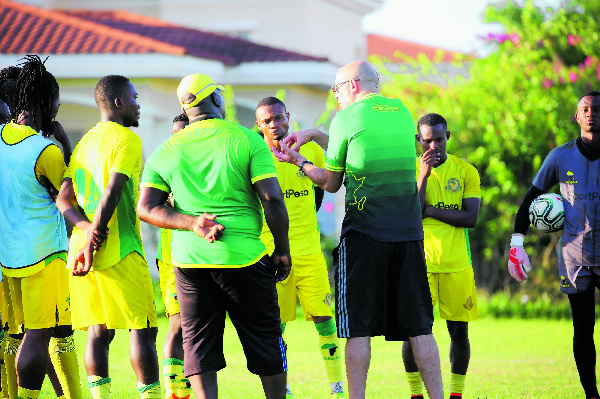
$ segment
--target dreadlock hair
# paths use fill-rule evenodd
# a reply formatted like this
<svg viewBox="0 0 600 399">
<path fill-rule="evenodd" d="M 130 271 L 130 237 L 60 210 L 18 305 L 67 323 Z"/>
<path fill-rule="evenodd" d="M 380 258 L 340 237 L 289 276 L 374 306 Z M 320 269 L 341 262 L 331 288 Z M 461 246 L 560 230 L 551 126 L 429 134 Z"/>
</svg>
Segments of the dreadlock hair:
<svg viewBox="0 0 600 399">
<path fill-rule="evenodd" d="M 434 113 L 428 113 L 419 119 L 417 126 L 417 130 L 420 135 L 420 127 L 424 125 L 432 127 L 442 124 L 444 130 L 447 130 L 447 121 L 441 115 Z"/>
<path fill-rule="evenodd" d="M 275 105 L 275 104 L 279 104 L 285 109 L 283 110 L 287 112 L 285 104 L 280 99 L 270 96 L 272 97 L 266 97 L 261 100 L 258 104 L 256 108 L 257 109 L 261 107 Z"/>
<path fill-rule="evenodd" d="M 107 75 L 100 79 L 95 88 L 94 97 L 97 104 L 100 109 L 109 109 L 113 106 L 115 98 L 121 98 L 128 87 L 130 81 L 127 77 L 119 75 Z"/>
<path fill-rule="evenodd" d="M 18 77 L 20 73 L 20 68 L 15 66 L 10 66 L 0 70 L 0 98 L 10 109 L 12 114 L 12 118 L 16 117 L 14 113 L 15 105 L 16 86 Z"/>
<path fill-rule="evenodd" d="M 189 118 L 188 117 L 185 113 L 181 113 L 174 118 L 172 123 L 181 122 L 189 122 Z"/>
<path fill-rule="evenodd" d="M 20 72 L 16 84 L 16 90 L 15 105 L 13 111 L 13 115 L 17 116 L 24 112 L 31 112 L 34 121 L 39 129 L 44 129 L 46 124 L 50 123 L 52 107 L 53 97 L 58 95 L 59 91 L 59 87 L 57 82 L 53 75 L 46 70 L 44 63 L 37 55 L 28 54 L 24 58 L 25 61 L 20 64 Z M 42 121 L 36 121 L 36 107 L 40 105 Z"/>
</svg>

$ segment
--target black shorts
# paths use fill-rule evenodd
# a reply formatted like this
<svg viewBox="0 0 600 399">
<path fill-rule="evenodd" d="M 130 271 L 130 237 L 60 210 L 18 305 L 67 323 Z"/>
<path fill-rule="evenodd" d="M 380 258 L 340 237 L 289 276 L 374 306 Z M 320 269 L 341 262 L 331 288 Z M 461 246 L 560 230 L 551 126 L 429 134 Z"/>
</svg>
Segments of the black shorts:
<svg viewBox="0 0 600 399">
<path fill-rule="evenodd" d="M 226 365 L 223 350 L 223 335 L 227 311 L 236 329 L 246 355 L 248 371 L 258 375 L 265 376 L 280 374 L 287 369 L 283 345 L 275 281 L 268 256 L 253 265 L 241 268 L 183 268 L 175 267 L 176 284 L 180 308 L 184 353 L 184 370 L 186 377 L 208 371 L 223 369 Z"/>
<path fill-rule="evenodd" d="M 386 340 L 395 341 L 404 341 L 411 337 L 432 334 L 433 310 L 422 241 L 400 242 L 382 242 L 374 240 L 361 233 L 351 230 L 343 236 L 339 245 L 334 251 L 336 302 L 336 321 L 339 338 L 375 336 L 385 336 Z"/>
</svg>

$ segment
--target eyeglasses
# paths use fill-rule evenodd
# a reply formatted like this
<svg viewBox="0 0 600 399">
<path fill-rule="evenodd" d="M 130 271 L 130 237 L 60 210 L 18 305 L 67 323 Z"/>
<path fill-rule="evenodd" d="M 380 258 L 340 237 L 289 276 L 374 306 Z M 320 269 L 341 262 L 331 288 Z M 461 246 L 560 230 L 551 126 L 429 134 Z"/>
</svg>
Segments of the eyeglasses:
<svg viewBox="0 0 600 399">
<path fill-rule="evenodd" d="M 334 94 L 337 93 L 340 88 L 345 84 L 351 81 L 360 81 L 360 79 L 349 79 L 345 81 L 331 86 L 331 90 L 332 90 Z"/>
</svg>

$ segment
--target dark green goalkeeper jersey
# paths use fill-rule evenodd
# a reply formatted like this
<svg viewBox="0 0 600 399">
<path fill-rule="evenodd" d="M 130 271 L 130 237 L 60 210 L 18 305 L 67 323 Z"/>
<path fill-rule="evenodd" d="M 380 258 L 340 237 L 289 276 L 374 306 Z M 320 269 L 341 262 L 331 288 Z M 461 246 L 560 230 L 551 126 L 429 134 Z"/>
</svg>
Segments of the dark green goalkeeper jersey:
<svg viewBox="0 0 600 399">
<path fill-rule="evenodd" d="M 423 233 L 420 204 L 415 177 L 416 166 L 415 131 L 414 122 L 408 110 L 399 99 L 389 99 L 378 94 L 370 94 L 337 113 L 330 127 L 329 143 L 325 168 L 332 171 L 345 172 L 346 199 L 345 197 L 346 212 L 342 226 L 342 235 L 350 229 L 363 233 L 376 240 L 384 242 L 399 242 L 423 240 Z"/>
</svg>

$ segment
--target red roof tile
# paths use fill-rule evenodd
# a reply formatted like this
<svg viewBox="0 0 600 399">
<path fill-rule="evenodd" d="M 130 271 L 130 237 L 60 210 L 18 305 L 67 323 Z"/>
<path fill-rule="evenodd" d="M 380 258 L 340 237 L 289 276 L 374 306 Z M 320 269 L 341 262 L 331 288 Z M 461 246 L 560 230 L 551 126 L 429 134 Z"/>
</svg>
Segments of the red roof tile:
<svg viewBox="0 0 600 399">
<path fill-rule="evenodd" d="M 157 19 L 123 11 L 96 11 L 48 10 L 7 0 L 0 0 L 0 53 L 38 53 L 61 54 L 118 53 L 162 53 L 176 55 L 186 54 L 202 58 L 217 60 L 230 65 L 234 65 L 245 62 L 292 61 L 327 61 L 327 58 L 315 57 L 258 44 L 249 41 L 178 26 Z"/>
<path fill-rule="evenodd" d="M 457 57 L 463 56 L 462 54 L 441 49 L 434 47 L 419 44 L 389 37 L 371 34 L 367 38 L 367 52 L 369 56 L 376 55 L 386 58 L 391 61 L 402 62 L 407 61 L 398 55 L 398 53 L 411 58 L 416 59 L 418 55 L 422 53 L 431 61 L 436 61 L 436 54 L 440 51 L 444 52 L 440 62 L 450 62 L 455 61 Z"/>
</svg>

